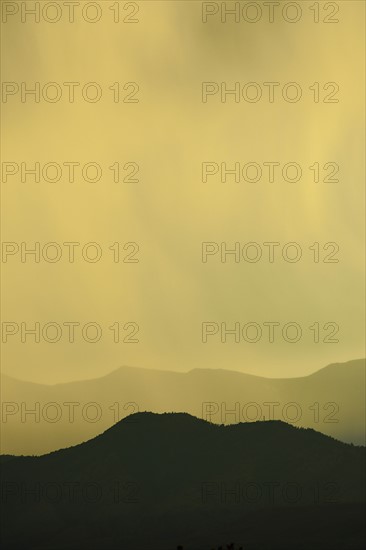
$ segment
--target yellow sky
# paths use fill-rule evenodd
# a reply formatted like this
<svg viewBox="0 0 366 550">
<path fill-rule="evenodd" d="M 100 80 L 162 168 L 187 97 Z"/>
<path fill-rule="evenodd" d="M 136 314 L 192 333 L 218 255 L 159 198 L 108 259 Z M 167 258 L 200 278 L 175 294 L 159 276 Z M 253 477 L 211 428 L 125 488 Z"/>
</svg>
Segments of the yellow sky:
<svg viewBox="0 0 366 550">
<path fill-rule="evenodd" d="M 313 23 L 308 1 L 302 3 L 302 19 L 292 25 L 279 16 L 272 24 L 264 17 L 256 23 L 220 23 L 220 13 L 201 23 L 201 1 L 139 2 L 138 23 L 113 23 L 110 1 L 103 1 L 101 21 L 87 24 L 77 13 L 75 23 L 68 23 L 65 13 L 58 23 L 21 21 L 19 13 L 9 17 L 2 29 L 2 81 L 19 84 L 19 91 L 2 103 L 3 125 L 2 161 L 20 166 L 18 172 L 2 182 L 2 240 L 20 247 L 3 265 L 2 320 L 20 328 L 3 346 L 2 371 L 20 378 L 51 383 L 102 375 L 122 365 L 178 370 L 197 368 L 226 368 L 266 376 L 301 376 L 334 361 L 344 361 L 364 355 L 364 52 L 364 2 L 341 0 L 337 24 Z M 202 322 L 236 324 L 258 323 L 264 332 L 258 343 L 220 341 L 220 331 L 201 343 Z M 260 182 L 220 181 L 220 174 L 201 181 L 203 162 L 232 165 L 254 162 L 264 168 Z M 226 243 L 227 248 L 257 242 L 264 254 L 260 261 L 221 262 L 219 253 L 201 261 L 201 242 Z M 202 82 L 226 83 L 227 89 L 256 81 L 264 95 L 256 104 L 229 95 L 223 103 L 218 92 L 202 104 Z M 64 328 L 59 343 L 34 342 L 30 335 L 21 343 L 21 324 L 56 322 Z M 59 102 L 21 100 L 21 84 L 58 82 L 63 94 Z M 63 254 L 59 262 L 35 261 L 29 255 L 21 262 L 21 243 L 59 243 Z M 36 162 L 64 165 L 59 182 L 35 181 L 29 175 L 21 182 L 21 162 L 30 167 Z M 96 344 L 83 341 L 77 326 L 74 343 L 69 343 L 64 322 L 97 323 L 104 333 Z M 104 173 L 98 182 L 83 181 L 77 167 L 75 182 L 69 182 L 65 162 L 98 163 Z M 138 343 L 114 343 L 110 325 L 139 324 Z M 115 103 L 109 85 L 119 81 L 122 96 L 135 90 L 133 86 L 123 90 L 124 83 L 138 82 L 138 103 Z M 322 169 L 327 162 L 339 164 L 338 183 L 314 182 L 310 167 L 319 162 L 322 178 L 331 173 Z M 123 256 L 134 251 L 135 244 L 123 251 L 124 243 L 138 243 L 137 263 L 113 262 L 112 244 L 118 242 Z M 138 182 L 114 182 L 110 165 L 120 162 L 123 177 L 133 169 L 132 163 L 139 164 Z M 89 82 L 97 82 L 104 94 L 98 103 L 85 102 L 80 90 Z M 295 321 L 303 330 L 298 343 L 287 343 L 280 334 L 284 324 Z M 103 255 L 98 263 L 85 262 L 79 251 L 89 242 L 97 242 Z M 302 166 L 302 178 L 297 182 L 282 181 L 281 169 L 290 161 Z M 297 242 L 303 253 L 297 264 L 282 260 L 281 251 L 288 242 Z M 282 100 L 283 85 L 292 81 L 302 88 L 302 98 L 295 103 Z M 335 249 L 322 250 L 326 242 L 338 244 L 337 263 L 325 263 L 321 260 Z M 270 184 L 263 163 L 280 163 L 278 177 Z M 323 342 L 333 325 L 324 329 L 325 323 L 337 323 L 339 343 Z M 322 88 L 329 82 L 338 83 L 337 103 L 322 102 L 334 87 Z M 274 263 L 268 262 L 265 242 L 279 242 Z M 281 323 L 274 343 L 268 342 L 267 322 Z M 66 82 L 78 82 L 74 103 L 68 103 Z M 268 102 L 266 82 L 278 82 L 274 103 Z M 74 263 L 68 262 L 66 242 L 78 242 Z M 319 242 L 321 262 L 315 264 L 310 246 Z M 308 328 L 316 322 L 320 325 L 320 343 L 314 343 L 314 333 Z M 321 100 L 316 104 L 310 86 L 319 82 Z M 122 338 L 135 327 L 127 326 Z"/>
</svg>

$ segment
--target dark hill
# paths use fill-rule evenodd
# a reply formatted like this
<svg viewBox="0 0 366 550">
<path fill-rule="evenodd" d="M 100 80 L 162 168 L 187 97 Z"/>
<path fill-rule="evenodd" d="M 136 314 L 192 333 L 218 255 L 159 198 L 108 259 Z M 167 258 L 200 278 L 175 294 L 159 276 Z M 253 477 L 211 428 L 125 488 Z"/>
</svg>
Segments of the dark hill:
<svg viewBox="0 0 366 550">
<path fill-rule="evenodd" d="M 179 542 L 188 550 L 210 550 L 215 544 L 227 542 L 234 538 L 247 549 L 286 549 L 307 548 L 327 550 L 361 548 L 364 542 L 362 516 L 365 499 L 364 486 L 365 449 L 342 443 L 310 429 L 296 428 L 281 421 L 272 421 L 222 426 L 208 423 L 184 413 L 136 413 L 118 423 L 99 436 L 83 444 L 39 457 L 24 457 L 8 458 L 2 465 L 2 549 L 69 549 L 174 550 Z M 302 532 L 306 543 L 295 534 Z M 290 537 L 283 536 L 288 529 Z"/>
</svg>

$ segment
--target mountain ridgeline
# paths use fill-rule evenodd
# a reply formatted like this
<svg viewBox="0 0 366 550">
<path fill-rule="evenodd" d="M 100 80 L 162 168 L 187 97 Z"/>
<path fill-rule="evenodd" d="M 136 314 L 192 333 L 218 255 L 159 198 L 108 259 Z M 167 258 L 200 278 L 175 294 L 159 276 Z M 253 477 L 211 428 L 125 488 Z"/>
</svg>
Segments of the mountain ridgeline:
<svg viewBox="0 0 366 550">
<path fill-rule="evenodd" d="M 345 363 L 333 364 L 305 377 L 285 379 L 271 379 L 225 370 L 197 369 L 184 373 L 127 367 L 122 367 L 101 378 L 53 385 L 44 385 L 21 381 L 2 375 L 2 454 L 40 454 L 79 443 L 94 437 L 128 415 L 137 411 L 168 412 L 185 412 L 218 424 L 233 424 L 252 421 L 278 419 L 297 426 L 309 427 L 343 441 L 356 444 L 365 444 L 365 360 L 360 359 Z"/>
</svg>

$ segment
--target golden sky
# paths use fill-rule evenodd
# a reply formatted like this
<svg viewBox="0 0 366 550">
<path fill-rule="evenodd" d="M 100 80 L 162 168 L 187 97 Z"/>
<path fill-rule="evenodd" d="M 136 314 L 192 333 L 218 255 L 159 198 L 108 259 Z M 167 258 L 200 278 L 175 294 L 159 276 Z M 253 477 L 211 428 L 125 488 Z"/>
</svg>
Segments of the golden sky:
<svg viewBox="0 0 366 550">
<path fill-rule="evenodd" d="M 288 23 L 281 15 L 282 3 L 273 23 L 269 22 L 262 1 L 263 16 L 257 23 L 221 21 L 219 12 L 202 23 L 202 3 L 193 1 L 145 1 L 134 3 L 120 2 L 121 18 L 137 18 L 137 23 L 113 22 L 112 1 L 100 1 L 101 21 L 88 24 L 76 10 L 74 23 L 69 23 L 63 1 L 61 20 L 51 24 L 42 17 L 38 24 L 29 15 L 23 23 L 20 12 L 3 17 L 2 34 L 3 125 L 2 163 L 7 179 L 2 182 L 2 238 L 7 254 L 3 255 L 2 320 L 18 331 L 2 347 L 2 371 L 22 379 L 49 383 L 100 376 L 122 365 L 183 371 L 195 368 L 223 368 L 272 377 L 292 377 L 309 373 L 331 363 L 364 356 L 364 2 L 351 0 L 329 3 L 339 6 L 338 23 L 325 23 L 325 2 L 319 2 L 319 23 L 314 23 L 309 1 L 298 2 L 303 12 L 298 23 Z M 220 330 L 202 343 L 202 322 L 228 325 L 258 323 L 263 335 L 257 343 L 220 339 Z M 202 166 L 207 161 L 213 166 L 257 163 L 263 170 L 258 182 L 213 175 L 202 181 Z M 263 256 L 256 264 L 228 255 L 226 262 L 220 261 L 221 242 L 229 249 L 238 241 L 241 252 L 246 243 L 257 243 Z M 57 323 L 63 328 L 60 341 L 53 343 L 22 334 L 21 322 L 30 327 L 35 324 Z M 38 161 L 41 167 L 53 161 L 63 167 L 59 182 L 22 176 L 21 162 L 30 168 Z M 114 342 L 110 326 L 119 322 L 123 338 L 139 324 L 138 343 Z M 91 344 L 82 339 L 81 327 L 93 321 L 103 329 L 100 341 Z M 290 321 L 302 327 L 302 338 L 296 343 L 285 342 L 281 330 Z M 103 171 L 99 181 L 83 181 L 81 167 L 88 163 L 98 163 Z M 99 262 L 87 262 L 80 252 L 85 244 L 95 242 L 103 253 Z M 298 182 L 284 181 L 282 169 L 288 162 L 300 165 L 303 175 Z M 89 102 L 81 96 L 86 83 L 96 82 L 102 91 L 100 102 Z M 63 254 L 55 264 L 42 258 L 43 246 L 56 241 Z M 284 245 L 296 241 L 303 254 L 297 263 L 283 260 Z M 298 103 L 283 100 L 284 85 L 294 81 L 303 93 Z M 245 100 L 245 84 L 255 82 L 263 97 L 256 103 Z M 31 255 L 21 257 L 22 241 L 30 248 L 40 242 L 41 258 L 38 264 Z M 202 242 L 218 243 L 219 252 L 202 261 Z M 41 92 L 39 104 L 29 94 L 22 103 L 22 87 L 33 88 L 38 81 Z M 114 91 L 108 88 L 118 81 L 122 98 L 128 95 L 139 102 L 114 102 Z M 215 82 L 219 91 L 202 102 L 203 82 Z M 233 94 L 221 102 L 220 89 L 233 89 L 237 81 L 241 94 L 237 103 Z M 55 81 L 63 93 L 58 103 L 44 100 L 57 90 L 44 85 Z M 136 263 L 114 262 L 113 243 L 120 243 L 120 260 L 128 254 Z M 324 342 L 335 324 L 339 325 L 338 343 Z M 273 342 L 268 342 L 268 322 L 280 323 Z M 267 180 L 269 162 L 279 163 L 274 182 Z M 73 264 L 68 261 L 68 242 L 78 243 Z M 66 323 L 75 322 L 75 343 L 69 343 Z M 274 262 L 268 262 L 268 242 L 277 242 Z M 69 103 L 67 82 L 76 82 L 74 103 Z M 121 167 L 120 182 L 114 182 L 111 166 L 118 162 Z M 340 166 L 334 182 L 323 181 L 335 165 Z M 268 101 L 268 82 L 276 82 L 274 101 Z M 66 163 L 79 163 L 71 183 Z M 320 323 L 320 342 L 314 342 L 313 323 Z M 320 163 L 320 182 L 314 182 L 314 163 Z M 320 262 L 314 262 L 314 246 L 319 243 Z M 135 171 L 136 163 L 140 170 L 125 183 L 122 178 Z M 319 102 L 314 102 L 315 86 L 319 82 Z M 340 261 L 328 263 L 323 260 L 329 257 Z M 55 177 L 51 166 L 48 179 Z M 51 258 L 56 249 L 47 249 Z M 51 9 L 46 17 L 56 17 Z M 328 97 L 339 102 L 324 102 Z"/>
</svg>

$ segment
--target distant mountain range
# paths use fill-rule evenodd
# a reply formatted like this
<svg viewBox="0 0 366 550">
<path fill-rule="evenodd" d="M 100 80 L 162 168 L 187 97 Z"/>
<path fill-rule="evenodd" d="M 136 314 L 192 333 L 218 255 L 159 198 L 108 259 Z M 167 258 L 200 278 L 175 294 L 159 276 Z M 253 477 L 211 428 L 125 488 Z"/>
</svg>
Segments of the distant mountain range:
<svg viewBox="0 0 366 550">
<path fill-rule="evenodd" d="M 332 364 L 309 376 L 286 379 L 265 378 L 226 370 L 197 369 L 184 373 L 128 367 L 122 367 L 101 378 L 54 385 L 44 385 L 21 381 L 5 375 L 1 376 L 2 416 L 2 433 L 1 452 L 7 454 L 40 454 L 79 443 L 95 436 L 126 416 L 137 411 L 168 412 L 187 412 L 199 418 L 208 419 L 215 423 L 224 424 L 258 420 L 279 419 L 298 426 L 309 427 L 343 441 L 358 444 L 365 444 L 365 360 L 361 359 L 344 363 Z M 27 414 L 26 409 L 35 410 L 35 414 Z"/>
<path fill-rule="evenodd" d="M 269 421 L 223 426 L 212 424 L 183 413 L 158 414 L 137 413 L 119 422 L 101 435 L 83 444 L 39 457 L 2 457 L 1 479 L 2 497 L 2 549 L 9 550 L 31 549 L 46 550 L 175 550 L 179 544 L 186 550 L 210 550 L 220 544 L 234 541 L 245 550 L 293 550 L 300 549 L 325 550 L 361 550 L 365 544 L 365 448 L 345 444 L 310 429 L 297 428 L 280 421 Z"/>
</svg>

